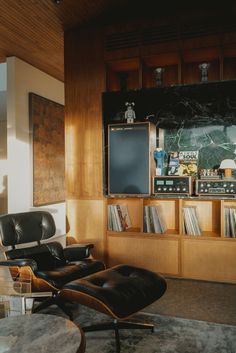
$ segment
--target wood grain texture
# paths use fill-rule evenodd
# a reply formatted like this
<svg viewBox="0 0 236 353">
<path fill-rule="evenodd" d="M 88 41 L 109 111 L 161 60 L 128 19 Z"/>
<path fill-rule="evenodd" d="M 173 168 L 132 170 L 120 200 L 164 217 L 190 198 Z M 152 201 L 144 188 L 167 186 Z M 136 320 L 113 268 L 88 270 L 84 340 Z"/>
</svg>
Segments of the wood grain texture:
<svg viewBox="0 0 236 353">
<path fill-rule="evenodd" d="M 68 32 L 66 36 L 65 57 L 66 61 L 65 70 L 66 89 L 65 96 L 66 108 L 65 115 L 66 137 L 66 166 L 67 218 L 70 229 L 68 235 L 73 237 L 80 242 L 91 242 L 95 244 L 95 256 L 102 259 L 104 255 L 104 235 L 105 231 L 104 222 L 106 218 L 103 209 L 103 187 L 102 176 L 103 172 L 102 157 L 102 117 L 101 94 L 104 89 L 104 69 L 102 45 L 103 41 L 102 32 L 95 28 L 83 31 Z"/>
<path fill-rule="evenodd" d="M 23 60 L 58 79 L 64 82 L 64 30 L 71 28 L 79 27 L 92 22 L 96 22 L 103 16 L 109 16 L 110 11 L 116 11 L 117 7 L 125 6 L 125 0 L 99 0 L 93 1 L 79 0 L 66 0 L 57 5 L 53 0 L 17 0 L 1 0 L 0 23 L 1 40 L 0 45 L 0 62 L 4 62 L 8 56 L 15 56 Z"/>
<path fill-rule="evenodd" d="M 183 268 L 183 277 L 188 278 L 204 279 L 206 280 L 232 282 L 236 283 L 236 242 L 232 241 L 214 240 L 205 240 L 191 239 L 187 239 L 183 241 L 183 256 L 182 260 Z"/>
<path fill-rule="evenodd" d="M 15 56 L 25 61 L 56 78 L 62 81 L 64 80 L 64 31 L 73 28 L 77 28 L 96 23 L 107 27 L 106 34 L 110 35 L 115 32 L 128 32 L 137 31 L 140 35 L 142 28 L 154 27 L 156 35 L 159 39 L 158 26 L 161 32 L 168 35 L 168 30 L 162 30 L 161 26 L 166 25 L 172 30 L 174 28 L 183 30 L 184 36 L 179 33 L 173 37 L 177 40 L 158 41 L 158 45 L 131 46 L 119 50 L 109 51 L 105 53 L 107 59 L 137 57 L 142 51 L 142 55 L 167 52 L 173 50 L 209 47 L 225 44 L 231 46 L 235 41 L 236 35 L 234 25 L 234 20 L 236 13 L 236 7 L 234 3 L 222 7 L 214 4 L 214 9 L 205 5 L 203 7 L 194 2 L 190 8 L 187 3 L 182 5 L 166 2 L 158 3 L 158 12 L 155 8 L 156 1 L 150 1 L 147 7 L 144 1 L 136 2 L 123 0 L 99 0 L 93 1 L 79 0 L 69 0 L 63 1 L 58 5 L 52 0 L 1 0 L 0 25 L 1 36 L 0 49 L 0 62 L 6 61 L 6 57 Z M 209 23 L 212 19 L 218 23 L 214 28 L 216 33 L 209 33 Z M 194 37 L 189 36 L 188 31 L 192 32 Z M 150 36 L 146 34 L 146 39 L 150 41 Z M 201 36 L 203 34 L 205 38 L 203 43 Z M 221 28 L 226 25 L 226 32 Z M 150 34 L 153 34 L 151 29 Z"/>
<path fill-rule="evenodd" d="M 234 240 L 227 242 L 221 237 L 222 229 L 222 205 L 220 201 L 214 200 L 201 201 L 185 200 L 161 200 L 165 212 L 168 216 L 168 234 L 160 237 L 154 236 L 146 236 L 142 233 L 143 223 L 143 203 L 155 203 L 160 201 L 123 199 L 122 203 L 130 203 L 130 213 L 135 229 L 119 234 L 112 232 L 106 233 L 107 219 L 106 201 L 102 193 L 102 145 L 101 92 L 105 90 L 104 77 L 108 88 L 113 91 L 119 89 L 119 80 L 118 75 L 121 70 L 130 72 L 129 88 L 134 88 L 141 83 L 150 86 L 152 66 L 160 59 L 169 63 L 168 76 L 165 81 L 169 84 L 175 83 L 199 81 L 199 61 L 212 60 L 213 64 L 209 78 L 213 80 L 223 77 L 224 68 L 222 64 L 222 47 L 226 38 L 221 42 L 221 37 L 212 35 L 179 41 L 116 50 L 107 52 L 103 46 L 104 35 L 102 27 L 98 30 L 91 28 L 83 31 L 70 31 L 65 34 L 66 122 L 66 151 L 67 209 L 68 219 L 71 227 L 70 234 L 75 236 L 79 239 L 85 239 L 91 236 L 101 250 L 106 255 L 110 266 L 119 263 L 127 263 L 147 268 L 174 276 L 178 276 L 220 281 L 234 281 L 235 275 L 235 244 Z M 203 231 L 203 236 L 196 239 L 179 234 L 183 232 L 182 215 L 182 208 L 184 206 L 196 206 Z M 225 262 L 225 272 L 216 260 L 219 252 Z M 229 61 L 226 66 L 228 75 L 234 72 Z M 203 258 L 202 265 L 198 268 L 197 258 L 202 253 Z M 235 43 L 235 38 L 228 36 L 226 44 Z M 153 56 L 151 60 L 146 63 L 141 59 Z M 236 53 L 230 50 L 229 56 L 235 57 Z M 91 216 L 95 217 L 96 222 L 89 222 Z M 119 30 L 118 26 L 113 26 L 112 32 Z M 110 205 L 118 200 L 108 199 Z M 209 265 L 209 269 L 204 274 L 204 267 Z M 139 67 L 135 66 L 139 58 Z M 97 219 L 95 211 L 100 215 Z M 103 211 L 97 208 L 103 206 Z M 213 271 L 214 265 L 217 273 Z"/>
<path fill-rule="evenodd" d="M 57 203 L 65 201 L 65 151 L 64 116 L 64 106 L 33 93 L 29 93 L 30 120 L 32 125 L 33 137 L 32 145 L 33 151 L 33 205 L 38 206 Z"/>
<path fill-rule="evenodd" d="M 66 63 L 65 68 L 66 90 L 65 95 L 66 109 L 65 113 L 66 129 L 66 168 L 67 196 L 69 199 L 90 198 L 102 198 L 103 194 L 102 171 L 102 117 L 101 94 L 104 89 L 104 71 L 102 38 L 102 32 L 96 29 L 85 30 L 66 34 L 66 40 L 65 55 Z"/>
<path fill-rule="evenodd" d="M 155 272 L 159 272 L 164 274 L 179 275 L 180 266 L 178 253 L 179 249 L 179 239 L 170 239 L 160 238 L 154 236 L 153 239 L 147 238 L 141 238 L 134 236 L 119 237 L 113 236 L 108 236 L 108 264 L 111 266 L 121 263 L 127 263 L 131 265 L 142 267 L 151 270 Z"/>
<path fill-rule="evenodd" d="M 72 237 L 79 243 L 93 243 L 95 246 L 93 252 L 94 257 L 101 260 L 104 258 L 105 248 L 105 240 L 104 236 L 105 228 L 106 213 L 105 202 L 104 200 L 67 200 L 67 205 L 68 233 L 68 237 Z"/>
</svg>

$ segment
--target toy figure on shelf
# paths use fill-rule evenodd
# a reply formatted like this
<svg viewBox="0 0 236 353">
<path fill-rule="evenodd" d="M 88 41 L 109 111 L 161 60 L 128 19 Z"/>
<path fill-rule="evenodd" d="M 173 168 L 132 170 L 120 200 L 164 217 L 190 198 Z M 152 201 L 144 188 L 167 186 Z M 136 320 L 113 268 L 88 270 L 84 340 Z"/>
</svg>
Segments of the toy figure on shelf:
<svg viewBox="0 0 236 353">
<path fill-rule="evenodd" d="M 128 103 L 130 102 L 126 102 L 125 105 L 127 106 L 127 110 L 125 112 L 125 118 L 127 121 L 127 123 L 134 123 L 135 118 L 136 120 L 135 110 L 134 112 L 133 107 L 135 104 L 134 102 Z"/>
<path fill-rule="evenodd" d="M 210 63 L 203 63 L 199 65 L 199 67 L 201 74 L 201 82 L 207 82 L 208 80 L 208 72 L 210 65 Z"/>
<path fill-rule="evenodd" d="M 154 152 L 154 158 L 156 161 L 156 175 L 159 176 L 165 175 L 165 168 L 166 152 L 161 148 L 156 148 Z"/>
<path fill-rule="evenodd" d="M 163 74 L 165 70 L 165 68 L 161 67 L 157 67 L 154 71 L 155 76 L 156 80 L 156 84 L 157 86 L 161 86 L 163 83 Z"/>
</svg>

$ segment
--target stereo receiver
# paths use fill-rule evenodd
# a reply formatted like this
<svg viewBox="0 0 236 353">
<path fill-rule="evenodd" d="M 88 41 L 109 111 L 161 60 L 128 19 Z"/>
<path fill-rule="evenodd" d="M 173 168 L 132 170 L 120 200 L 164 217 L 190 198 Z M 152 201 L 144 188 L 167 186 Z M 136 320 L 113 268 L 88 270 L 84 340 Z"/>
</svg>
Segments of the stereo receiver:
<svg viewBox="0 0 236 353">
<path fill-rule="evenodd" d="M 236 180 L 234 179 L 231 180 L 227 179 L 197 179 L 196 182 L 196 194 L 199 195 L 227 195 L 227 196 L 231 195 L 235 196 L 236 194 Z"/>
<path fill-rule="evenodd" d="M 153 194 L 171 194 L 188 195 L 192 195 L 193 191 L 193 178 L 190 176 L 155 176 L 153 179 Z"/>
</svg>

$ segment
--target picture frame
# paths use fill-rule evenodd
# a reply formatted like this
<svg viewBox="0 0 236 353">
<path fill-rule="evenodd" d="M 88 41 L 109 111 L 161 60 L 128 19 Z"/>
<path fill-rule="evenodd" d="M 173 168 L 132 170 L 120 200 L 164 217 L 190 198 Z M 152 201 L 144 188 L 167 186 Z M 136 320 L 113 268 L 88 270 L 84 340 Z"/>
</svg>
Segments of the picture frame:
<svg viewBox="0 0 236 353">
<path fill-rule="evenodd" d="M 29 115 L 32 133 L 33 186 L 33 206 L 39 206 L 60 203 L 65 201 L 65 142 L 64 119 L 64 106 L 58 103 L 38 95 L 30 91 L 29 96 Z"/>
</svg>

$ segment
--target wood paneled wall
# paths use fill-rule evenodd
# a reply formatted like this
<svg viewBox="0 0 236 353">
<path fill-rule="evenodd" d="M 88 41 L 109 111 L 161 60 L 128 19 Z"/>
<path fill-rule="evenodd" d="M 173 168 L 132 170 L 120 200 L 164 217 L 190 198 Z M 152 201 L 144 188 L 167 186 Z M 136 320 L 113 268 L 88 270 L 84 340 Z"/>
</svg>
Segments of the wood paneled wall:
<svg viewBox="0 0 236 353">
<path fill-rule="evenodd" d="M 173 64 L 172 60 L 176 57 L 176 52 L 181 53 L 181 60 L 177 59 L 173 62 L 177 65 L 176 81 L 186 83 L 192 74 L 192 68 L 185 73 L 184 80 L 181 67 L 182 61 L 186 65 L 185 61 L 191 63 L 195 60 L 211 60 L 216 47 L 222 51 L 224 47 L 224 57 L 233 56 L 233 64 L 236 56 L 232 50 L 232 43 L 236 44 L 236 33 L 207 35 L 196 38 L 187 38 L 181 41 L 175 40 L 142 47 L 132 46 L 119 50 L 110 51 L 106 50 L 107 28 L 86 28 L 88 29 L 72 30 L 65 33 L 65 98 L 66 146 L 66 163 L 67 211 L 69 235 L 75 237 L 78 242 L 92 241 L 96 244 L 96 248 L 99 256 L 103 255 L 105 251 L 106 228 L 106 200 L 103 195 L 103 186 L 102 119 L 102 98 L 101 93 L 105 90 L 105 69 L 115 61 L 127 58 L 129 64 L 133 62 L 135 67 L 140 65 L 139 56 L 159 55 L 163 62 Z M 211 70 L 218 73 L 214 79 L 230 78 L 226 73 L 223 77 L 222 68 L 223 57 L 220 51 L 218 69 Z M 141 70 L 138 70 L 137 82 L 141 83 L 140 74 Z M 109 84 L 109 75 L 106 80 Z M 115 32 L 115 25 L 112 31 Z"/>
<path fill-rule="evenodd" d="M 77 241 L 81 242 L 94 241 L 100 256 L 103 252 L 104 226 L 104 202 L 102 188 L 102 115 L 101 94 L 104 89 L 103 35 L 101 30 L 95 29 L 79 30 L 65 33 L 65 103 L 66 149 L 66 162 L 67 216 L 69 235 L 75 237 Z M 96 214 L 99 216 L 94 219 Z"/>
</svg>

